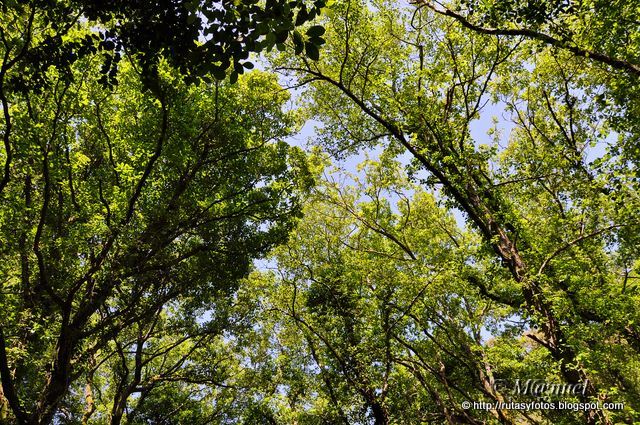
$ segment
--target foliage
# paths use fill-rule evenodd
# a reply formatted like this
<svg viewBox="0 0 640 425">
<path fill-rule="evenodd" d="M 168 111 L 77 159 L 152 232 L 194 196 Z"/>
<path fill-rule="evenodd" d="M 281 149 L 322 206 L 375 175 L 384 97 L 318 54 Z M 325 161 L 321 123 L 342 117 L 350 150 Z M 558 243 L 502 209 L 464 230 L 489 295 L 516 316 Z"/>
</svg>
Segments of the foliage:
<svg viewBox="0 0 640 425">
<path fill-rule="evenodd" d="M 590 381 L 589 396 L 626 402 L 627 412 L 588 411 L 586 420 L 604 422 L 630 419 L 637 402 L 637 381 L 625 381 L 625 395 L 615 390 L 617 377 L 634 376 L 638 358 L 637 293 L 628 291 L 628 283 L 637 277 L 629 266 L 637 261 L 629 235 L 638 233 L 636 166 L 623 158 L 635 151 L 636 134 L 628 129 L 610 149 L 595 149 L 618 122 L 610 117 L 629 117 L 625 108 L 635 108 L 635 99 L 628 97 L 623 106 L 614 80 L 626 85 L 629 75 L 609 75 L 610 87 L 602 87 L 601 70 L 572 55 L 555 49 L 534 50 L 534 44 L 504 35 L 489 35 L 452 25 L 446 16 L 424 7 L 402 13 L 396 5 L 383 1 L 363 2 L 348 1 L 337 3 L 327 27 L 327 54 L 317 64 L 285 56 L 276 60 L 276 67 L 308 83 L 309 114 L 323 123 L 320 142 L 334 153 L 356 152 L 369 146 L 383 146 L 388 155 L 407 153 L 412 159 L 411 171 L 427 187 L 438 191 L 449 206 L 461 209 L 483 242 L 482 258 L 491 258 L 505 270 L 497 284 L 486 284 L 478 270 L 467 277 L 483 297 L 509 309 L 533 331 L 525 335 L 547 351 L 547 370 L 557 370 L 558 378 L 572 383 Z M 495 130 L 489 144 L 471 131 L 477 120 L 485 120 L 488 107 L 504 109 L 514 126 L 506 140 Z M 604 105 L 592 102 L 594 93 L 611 93 L 616 90 L 617 102 Z M 537 352 L 531 354 L 531 361 L 540 364 Z M 558 419 L 553 413 L 546 413 L 554 424 Z M 527 364 L 526 352 L 517 361 Z"/>
<path fill-rule="evenodd" d="M 199 87 L 185 85 L 169 67 L 161 73 L 159 97 L 144 91 L 131 65 L 122 65 L 121 82 L 115 91 L 104 90 L 96 80 L 95 62 L 77 62 L 74 84 L 50 74 L 55 89 L 50 92 L 13 97 L 9 112 L 13 124 L 11 178 L 3 191 L 2 226 L 3 346 L 9 345 L 3 379 L 11 377 L 15 394 L 4 385 L 4 392 L 20 422 L 49 423 L 61 402 L 70 403 L 68 390 L 81 378 L 107 380 L 105 365 L 114 372 L 102 396 L 114 398 L 112 419 L 121 414 L 128 397 L 173 380 L 191 354 L 226 330 L 226 305 L 253 259 L 284 238 L 297 211 L 296 191 L 308 183 L 302 154 L 282 141 L 295 125 L 294 117 L 281 109 L 287 97 L 271 76 L 258 72 L 232 86 L 218 83 Z"/>
<path fill-rule="evenodd" d="M 415 0 L 414 4 L 421 8 L 428 8 L 439 14 L 453 18 L 465 27 L 479 33 L 523 37 L 529 38 L 539 43 L 567 50 L 576 56 L 588 58 L 597 63 L 605 64 L 611 68 L 621 70 L 636 77 L 640 75 L 640 51 L 638 47 L 639 36 L 637 17 L 637 4 L 632 1 L 624 1 L 610 2 L 598 0 L 579 1 L 573 0 L 558 1 L 540 0 L 521 2 L 510 0 L 505 1 L 467 0 L 444 2 L 424 0 Z"/>
<path fill-rule="evenodd" d="M 200 1 L 196 0 L 128 1 L 43 0 L 30 2 L 18 0 L 2 1 L 2 40 L 5 56 L 2 68 L 3 76 L 12 67 L 20 70 L 11 78 L 10 85 L 21 90 L 41 90 L 47 83 L 47 70 L 53 66 L 63 75 L 71 79 L 73 62 L 85 57 L 97 56 L 101 58 L 101 83 L 107 85 L 117 84 L 118 64 L 124 55 L 137 62 L 144 77 L 152 79 L 146 84 L 152 84 L 160 59 L 165 59 L 193 82 L 200 78 L 223 80 L 229 67 L 231 79 L 235 81 L 240 73 L 255 66 L 248 60 L 250 53 L 276 47 L 281 48 L 296 28 L 315 18 L 326 4 L 324 0 L 309 2 L 302 0 L 232 0 Z M 306 41 L 309 52 L 324 41 L 320 38 L 312 37 Z M 93 29 L 78 35 L 75 30 L 80 26 Z"/>
<path fill-rule="evenodd" d="M 639 237 L 639 135 L 637 7 L 631 2 L 466 1 L 397 3 L 384 0 L 289 1 L 205 2 L 4 2 L 0 27 L 2 130 L 0 197 L 0 337 L 0 421 L 19 424 L 78 423 L 362 424 L 465 423 L 631 423 L 640 420 Z M 512 410 L 493 403 L 540 400 L 511 392 L 506 384 L 532 379 L 561 384 L 585 384 L 584 395 L 564 396 L 551 401 L 624 403 L 623 409 Z M 297 111 L 274 73 L 255 71 L 242 76 L 251 52 L 270 51 L 268 62 L 296 91 Z M 305 117 L 317 124 L 309 153 L 284 143 L 302 124 Z M 489 409 L 464 409 L 464 401 L 492 403 Z M 353 171 L 340 170 L 342 160 L 362 163 Z"/>
</svg>

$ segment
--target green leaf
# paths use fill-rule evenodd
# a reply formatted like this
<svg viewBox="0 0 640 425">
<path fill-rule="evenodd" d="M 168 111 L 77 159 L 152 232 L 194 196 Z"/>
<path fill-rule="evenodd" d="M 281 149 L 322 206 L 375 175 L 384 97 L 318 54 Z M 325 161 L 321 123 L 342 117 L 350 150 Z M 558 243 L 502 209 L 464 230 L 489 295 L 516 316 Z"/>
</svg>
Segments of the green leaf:
<svg viewBox="0 0 640 425">
<path fill-rule="evenodd" d="M 306 41 L 305 46 L 306 56 L 311 59 L 315 61 L 319 60 L 319 51 L 317 46 L 312 43 Z"/>
<path fill-rule="evenodd" d="M 309 16 L 307 11 L 306 8 L 300 10 L 297 14 L 296 18 L 295 23 L 296 26 L 300 26 L 308 20 L 308 16 Z"/>
<path fill-rule="evenodd" d="M 326 41 L 324 38 L 321 37 L 314 37 L 308 40 L 308 41 L 313 44 L 317 46 L 325 45 Z"/>
<path fill-rule="evenodd" d="M 226 74 L 225 70 L 219 67 L 214 67 L 211 72 L 215 79 L 219 80 L 223 80 L 226 78 Z"/>
<path fill-rule="evenodd" d="M 304 41 L 301 35 L 298 31 L 294 31 L 293 35 L 293 39 L 295 51 L 295 54 L 298 55 L 303 52 L 304 48 Z"/>
<path fill-rule="evenodd" d="M 275 34 L 275 37 L 276 43 L 284 43 L 288 38 L 288 31 L 284 30 Z"/>
<path fill-rule="evenodd" d="M 310 37 L 318 37 L 322 36 L 325 32 L 325 28 L 324 27 L 319 25 L 315 25 L 306 30 L 306 34 Z"/>
</svg>

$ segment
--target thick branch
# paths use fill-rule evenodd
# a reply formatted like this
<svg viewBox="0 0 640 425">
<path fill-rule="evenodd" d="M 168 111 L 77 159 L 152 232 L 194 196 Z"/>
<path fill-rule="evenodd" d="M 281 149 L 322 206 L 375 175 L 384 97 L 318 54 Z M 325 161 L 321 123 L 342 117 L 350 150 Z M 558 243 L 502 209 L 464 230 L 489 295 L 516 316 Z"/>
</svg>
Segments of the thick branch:
<svg viewBox="0 0 640 425">
<path fill-rule="evenodd" d="M 19 425 L 25 424 L 26 417 L 23 411 L 16 391 L 8 364 L 8 360 L 6 354 L 6 343 L 2 327 L 0 327 L 0 377 L 2 385 L 2 389 L 4 396 L 7 400 L 16 418 Z"/>
<path fill-rule="evenodd" d="M 640 76 L 640 65 L 635 64 L 626 60 L 615 58 L 605 54 L 570 44 L 569 42 L 555 38 L 547 34 L 527 28 L 507 29 L 484 27 L 473 23 L 466 17 L 447 8 L 441 9 L 434 6 L 432 2 L 424 0 L 416 0 L 414 4 L 425 6 L 437 13 L 445 16 L 452 17 L 465 27 L 479 33 L 491 35 L 521 36 L 540 41 L 549 45 L 570 51 L 577 56 L 587 58 L 610 66 L 615 69 L 621 70 L 636 76 Z"/>
</svg>

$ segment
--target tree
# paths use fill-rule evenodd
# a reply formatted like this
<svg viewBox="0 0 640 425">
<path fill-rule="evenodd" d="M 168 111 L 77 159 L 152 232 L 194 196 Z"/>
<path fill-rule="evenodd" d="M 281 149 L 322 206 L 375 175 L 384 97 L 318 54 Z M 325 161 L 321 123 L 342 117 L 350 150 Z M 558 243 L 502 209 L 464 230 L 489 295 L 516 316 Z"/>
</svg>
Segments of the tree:
<svg viewBox="0 0 640 425">
<path fill-rule="evenodd" d="M 276 63 L 278 69 L 295 73 L 313 101 L 309 112 L 324 123 L 322 143 L 334 152 L 350 152 L 381 143 L 390 152 L 411 154 L 414 170 L 428 173 L 422 183 L 438 188 L 448 202 L 465 212 L 468 220 L 485 241 L 485 255 L 492 255 L 511 276 L 490 287 L 475 274 L 468 275 L 470 282 L 486 298 L 509 308 L 537 331 L 526 336 L 549 352 L 561 379 L 571 383 L 590 381 L 589 396 L 619 397 L 619 392 L 602 388 L 631 388 L 634 384 L 617 381 L 638 358 L 637 297 L 626 289 L 635 255 L 629 257 L 630 235 L 637 233 L 638 213 L 630 210 L 635 203 L 637 188 L 629 163 L 623 165 L 629 133 L 601 160 L 589 162 L 585 150 L 606 136 L 607 126 L 592 120 L 593 113 L 605 118 L 616 106 L 600 110 L 589 95 L 599 89 L 594 80 L 599 70 L 588 68 L 580 59 L 548 50 L 532 55 L 530 44 L 506 37 L 477 34 L 451 25 L 447 19 L 424 8 L 403 14 L 386 2 L 345 2 L 337 3 L 327 24 L 327 48 L 321 62 L 285 58 Z M 489 103 L 503 102 L 517 127 L 509 139 L 483 144 L 469 133 L 471 126 Z M 616 413 L 590 411 L 587 420 L 609 422 Z M 616 371 L 602 369 L 602 357 L 606 355 Z M 603 299 L 616 304 L 616 314 L 604 308 Z M 603 341 L 618 343 L 614 355 Z M 634 406 L 638 399 L 631 395 L 626 404 Z M 522 69 L 517 63 L 530 63 L 532 70 Z"/>
<path fill-rule="evenodd" d="M 398 163 L 385 155 L 378 161 L 367 161 L 362 176 L 331 174 L 321 181 L 308 201 L 303 219 L 285 246 L 275 249 L 273 271 L 253 275 L 249 282 L 262 297 L 255 321 L 262 331 L 254 346 L 258 355 L 270 359 L 267 367 L 273 377 L 253 390 L 263 398 L 263 408 L 275 423 L 333 423 L 350 424 L 373 423 L 518 423 L 546 418 L 557 423 L 577 421 L 575 413 L 560 412 L 542 415 L 498 409 L 466 410 L 461 407 L 464 400 L 485 401 L 491 405 L 509 396 L 500 394 L 496 379 L 511 379 L 513 372 L 543 379 L 554 363 L 544 347 L 532 345 L 524 335 L 513 329 L 487 342 L 488 330 L 512 318 L 512 312 L 481 295 L 470 276 L 484 279 L 487 285 L 499 284 L 504 277 L 483 251 L 476 234 L 458 228 L 452 215 L 429 194 L 408 183 Z M 518 363 L 518 356 L 530 357 Z"/>
<path fill-rule="evenodd" d="M 487 2 L 398 4 L 384 0 L 290 1 L 259 2 L 8 2 L 2 3 L 0 89 L 3 121 L 0 192 L 0 364 L 2 421 L 21 424 L 70 423 L 296 423 L 300 424 L 485 423 L 616 423 L 637 421 L 640 407 L 639 225 L 638 170 L 640 166 L 636 34 L 632 6 L 625 3 Z M 508 390 L 516 378 L 585 385 L 585 397 L 561 397 L 562 401 L 624 402 L 624 409 L 512 411 L 496 407 L 496 401 L 531 401 Z M 307 116 L 319 121 L 316 144 L 337 160 L 360 152 L 372 156 L 353 174 L 320 176 L 328 158 L 289 147 L 284 141 Z M 244 73 L 251 53 L 276 48 L 271 62 L 301 90 L 302 111 L 283 109 L 289 97 L 268 72 Z M 491 402 L 489 410 L 464 410 L 463 400 Z M 486 135 L 477 130 L 498 113 Z M 267 261 L 252 265 L 273 249 Z"/>
<path fill-rule="evenodd" d="M 3 310 L 8 313 L 0 331 L 0 369 L 4 407 L 10 407 L 18 423 L 46 423 L 64 408 L 69 387 L 82 377 L 90 381 L 103 356 L 121 353 L 120 388 L 114 396 L 111 420 L 116 424 L 128 397 L 138 392 L 145 378 L 137 362 L 129 375 L 126 350 L 156 337 L 151 329 L 183 330 L 186 344 L 219 335 L 223 327 L 195 325 L 198 309 L 219 297 L 229 296 L 254 257 L 283 236 L 296 209 L 288 167 L 289 150 L 276 140 L 286 136 L 293 121 L 278 110 L 285 98 L 266 93 L 277 88 L 265 75 L 247 80 L 240 91 L 210 81 L 224 79 L 229 67 L 232 83 L 251 65 L 248 54 L 281 45 L 296 27 L 317 16 L 324 3 L 286 2 L 153 2 L 12 1 L 2 3 L 0 93 L 3 112 L 3 167 L 0 190 L 3 201 Z M 174 325 L 165 317 L 167 302 L 181 298 L 180 313 L 192 321 Z M 229 124 L 230 115 L 250 113 L 256 120 Z M 184 76 L 187 83 L 204 79 L 207 86 L 197 91 L 180 80 Z M 124 331 L 135 322 L 147 339 Z M 292 152 L 292 161 L 304 168 L 301 154 Z M 103 89 L 117 85 L 119 80 L 125 86 L 112 92 Z M 196 289 L 183 286 L 190 278 Z M 322 41 L 315 37 L 306 41 L 311 44 Z M 208 283 L 189 277 L 198 275 Z"/>
<path fill-rule="evenodd" d="M 271 0 L 262 5 L 256 0 L 246 1 L 176 1 L 166 0 L 152 3 L 141 1 L 69 1 L 47 0 L 32 2 L 12 0 L 2 3 L 0 13 L 0 37 L 2 57 L 0 68 L 0 103 L 3 109 L 3 145 L 5 158 L 0 186 L 0 194 L 11 179 L 11 164 L 13 157 L 13 147 L 11 142 L 12 120 L 9 109 L 14 93 L 40 92 L 53 89 L 48 77 L 52 68 L 57 79 L 72 80 L 74 75 L 73 64 L 81 58 L 100 57 L 101 63 L 99 70 L 101 84 L 108 86 L 117 84 L 118 64 L 124 55 L 141 67 L 139 71 L 146 88 L 157 91 L 157 67 L 162 59 L 167 60 L 191 82 L 201 79 L 225 79 L 229 67 L 234 66 L 229 76 L 233 83 L 246 68 L 253 68 L 253 64 L 247 60 L 251 52 L 257 52 L 277 46 L 281 48 L 294 29 L 317 16 L 324 5 L 324 0 L 316 0 L 311 7 L 302 0 L 289 1 Z M 325 41 L 320 37 L 307 37 L 305 42 L 313 52 L 317 52 L 317 46 Z M 89 32 L 78 28 L 93 28 Z"/>
<path fill-rule="evenodd" d="M 418 8 L 426 7 L 437 13 L 454 19 L 466 28 L 479 33 L 516 37 L 525 37 L 544 44 L 567 50 L 576 56 L 584 57 L 630 74 L 636 77 L 640 76 L 639 53 L 635 41 L 638 36 L 635 4 L 631 2 L 579 1 L 551 1 L 541 0 L 523 3 L 515 1 L 475 1 L 447 2 L 418 0 L 413 2 Z"/>
<path fill-rule="evenodd" d="M 10 179 L 2 190 L 2 249 L 3 312 L 0 357 L 3 393 L 17 423 L 44 424 L 67 412 L 58 410 L 77 396 L 68 390 L 85 380 L 89 389 L 105 363 L 114 366 L 115 378 L 108 384 L 113 398 L 110 420 L 118 424 L 128 398 L 166 382 L 181 381 L 180 365 L 198 348 L 225 330 L 224 306 L 253 260 L 285 237 L 297 210 L 296 191 L 307 184 L 303 154 L 282 142 L 295 124 L 291 115 L 281 110 L 286 97 L 272 77 L 257 72 L 233 86 L 220 83 L 197 86 L 184 84 L 177 73 L 167 66 L 161 67 L 155 94 L 144 90 L 132 64 L 121 65 L 119 86 L 111 92 L 97 82 L 95 60 L 82 60 L 73 65 L 73 82 L 50 71 L 51 90 L 15 96 L 6 113 L 12 118 Z M 213 309 L 210 322 L 200 318 L 206 309 Z M 173 332 L 183 335 L 173 340 L 164 334 Z"/>
<path fill-rule="evenodd" d="M 231 78 L 235 80 L 247 68 L 253 68 L 253 64 L 247 60 L 251 53 L 282 46 L 296 28 L 317 16 L 325 4 L 325 0 L 316 0 L 310 4 L 304 0 L 232 1 L 228 0 L 208 1 L 164 0 L 151 3 L 143 1 L 70 1 L 48 0 L 29 2 L 17 0 L 2 3 L 2 41 L 3 45 L 2 86 L 6 91 L 6 85 L 23 90 L 41 90 L 47 82 L 47 70 L 54 66 L 61 74 L 71 77 L 71 65 L 80 58 L 99 55 L 101 59 L 101 82 L 108 85 L 116 84 L 118 63 L 124 55 L 139 62 L 143 76 L 153 79 L 159 60 L 164 58 L 192 81 L 202 78 L 224 79 L 228 68 L 233 67 Z M 82 37 L 72 36 L 78 26 L 91 27 L 94 31 L 82 33 Z M 310 38 L 306 42 L 314 46 L 323 42 L 320 38 Z M 7 75 L 10 69 L 18 69 L 18 73 Z"/>
</svg>

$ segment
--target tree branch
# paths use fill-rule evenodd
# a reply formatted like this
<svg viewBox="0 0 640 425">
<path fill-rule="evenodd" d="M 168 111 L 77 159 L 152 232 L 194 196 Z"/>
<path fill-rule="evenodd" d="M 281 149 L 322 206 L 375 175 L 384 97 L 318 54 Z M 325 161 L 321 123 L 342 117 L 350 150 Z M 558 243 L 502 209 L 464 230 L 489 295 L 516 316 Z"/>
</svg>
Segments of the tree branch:
<svg viewBox="0 0 640 425">
<path fill-rule="evenodd" d="M 635 76 L 640 76 L 640 65 L 621 59 L 615 58 L 605 54 L 570 44 L 566 41 L 555 38 L 547 34 L 537 31 L 525 28 L 511 29 L 505 29 L 485 27 L 472 23 L 468 18 L 445 7 L 442 9 L 434 6 L 433 2 L 426 0 L 414 0 L 413 4 L 427 7 L 437 13 L 448 17 L 452 17 L 465 27 L 479 33 L 491 35 L 518 36 L 523 36 L 532 39 L 537 40 L 549 45 L 570 51 L 577 56 L 587 58 L 610 66 L 615 69 L 624 71 Z"/>
</svg>

